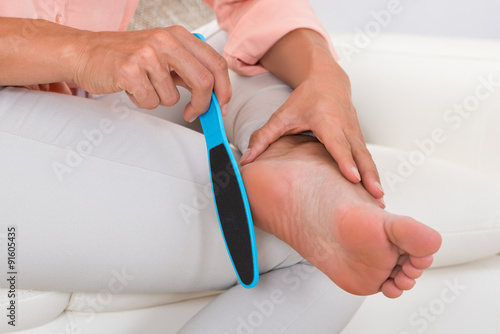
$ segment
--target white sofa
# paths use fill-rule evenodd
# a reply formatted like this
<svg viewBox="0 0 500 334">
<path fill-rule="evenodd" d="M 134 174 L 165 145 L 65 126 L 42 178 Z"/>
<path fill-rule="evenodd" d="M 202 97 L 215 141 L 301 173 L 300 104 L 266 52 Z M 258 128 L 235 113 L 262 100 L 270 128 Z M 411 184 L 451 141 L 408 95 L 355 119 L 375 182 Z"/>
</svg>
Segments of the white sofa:
<svg viewBox="0 0 500 334">
<path fill-rule="evenodd" d="M 434 227 L 443 234 L 443 245 L 435 260 L 435 265 L 419 279 L 414 289 L 394 301 L 379 295 L 369 296 L 341 334 L 477 333 L 486 334 L 500 333 L 500 255 L 500 154 L 500 41 L 467 40 L 452 38 L 436 38 L 406 35 L 382 35 L 370 38 L 369 43 L 362 43 L 360 36 L 331 34 L 342 58 L 341 63 L 351 77 L 354 99 L 365 135 L 381 173 L 388 209 L 397 213 L 408 214 Z M 220 293 L 215 291 L 202 293 L 135 295 L 119 293 L 128 283 L 116 273 L 110 280 L 109 289 L 95 294 L 67 293 L 44 291 L 18 291 L 18 316 L 16 329 L 23 333 L 88 333 L 93 334 L 174 333 L 189 319 Z M 5 310 L 9 302 L 4 288 L 0 295 L 0 308 Z M 0 322 L 0 333 L 12 331 L 5 317 Z"/>
</svg>

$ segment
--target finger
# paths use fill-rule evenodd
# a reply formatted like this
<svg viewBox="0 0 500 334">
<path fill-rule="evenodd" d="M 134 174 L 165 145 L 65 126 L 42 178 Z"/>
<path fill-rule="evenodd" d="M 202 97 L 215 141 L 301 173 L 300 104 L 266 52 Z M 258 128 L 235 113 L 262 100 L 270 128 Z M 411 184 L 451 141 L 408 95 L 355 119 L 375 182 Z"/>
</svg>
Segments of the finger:
<svg viewBox="0 0 500 334">
<path fill-rule="evenodd" d="M 129 76 L 134 79 L 128 81 L 123 87 L 120 84 L 120 88 L 125 91 L 133 103 L 140 108 L 149 109 L 153 109 L 157 107 L 160 103 L 160 99 L 155 90 L 149 79 L 145 73 L 141 75 Z M 127 83 L 131 82 L 132 84 Z"/>
<path fill-rule="evenodd" d="M 192 121 L 199 115 L 205 112 L 208 108 L 210 103 L 214 82 L 214 77 L 206 67 L 197 59 L 193 53 L 185 47 L 187 39 L 194 38 L 199 44 L 199 48 L 205 48 L 210 47 L 196 38 L 185 29 L 179 26 L 175 26 L 163 29 L 156 29 L 152 35 L 153 40 L 156 46 L 154 54 L 158 59 L 146 59 L 158 63 L 163 73 L 168 73 L 175 72 L 189 88 L 192 93 L 191 97 L 191 101 L 185 108 L 184 118 L 188 121 Z M 146 57 L 150 58 L 152 52 L 147 52 Z"/>
<path fill-rule="evenodd" d="M 380 208 L 385 209 L 386 207 L 386 206 L 385 202 L 383 198 L 379 198 L 378 200 L 377 198 L 377 202 Z"/>
<path fill-rule="evenodd" d="M 157 50 L 154 46 L 147 45 L 143 45 L 134 52 L 134 58 L 122 63 L 118 70 L 119 75 L 115 85 L 118 89 L 126 91 L 129 95 L 134 96 L 132 100 L 138 107 L 146 109 L 154 109 L 159 105 L 160 99 L 151 81 L 150 73 L 157 72 L 162 72 L 162 62 L 158 55 Z"/>
<path fill-rule="evenodd" d="M 320 129 L 315 131 L 314 132 L 316 136 L 325 146 L 337 163 L 343 175 L 350 181 L 354 183 L 357 183 L 361 181 L 361 177 L 352 155 L 351 145 L 346 138 L 343 131 L 339 128 L 337 124 L 332 121 L 326 120 L 325 119 L 322 125 L 315 128 Z"/>
<path fill-rule="evenodd" d="M 187 89 L 187 90 L 191 92 L 191 90 L 189 86 L 174 72 L 170 73 L 172 74 L 173 84 L 174 82 L 175 86 L 180 86 Z M 220 106 L 221 110 L 221 114 L 223 117 L 226 116 L 228 109 L 228 104 L 222 106 Z"/>
<path fill-rule="evenodd" d="M 180 86 L 190 91 L 190 88 L 178 74 L 174 71 L 173 70 L 170 74 L 170 76 L 175 86 Z"/>
<path fill-rule="evenodd" d="M 280 109 L 278 109 L 262 127 L 254 132 L 250 137 L 248 149 L 245 151 L 240 160 L 241 165 L 247 164 L 253 161 L 273 143 L 287 133 L 287 125 Z"/>
<path fill-rule="evenodd" d="M 351 139 L 350 141 L 352 149 L 353 158 L 360 173 L 363 184 L 366 190 L 376 199 L 380 199 L 384 196 L 384 192 L 382 187 L 380 183 L 380 178 L 376 166 L 370 153 L 360 133 L 355 139 Z"/>
<path fill-rule="evenodd" d="M 180 98 L 180 94 L 176 87 L 172 78 L 168 72 L 159 69 L 156 71 L 152 71 L 149 73 L 150 80 L 160 100 L 160 104 L 166 106 L 173 106 L 178 102 Z"/>
<path fill-rule="evenodd" d="M 36 91 L 40 91 L 41 89 L 40 90 L 40 85 L 36 84 L 31 84 L 33 85 L 26 85 L 22 86 L 30 90 Z"/>
<path fill-rule="evenodd" d="M 49 86 L 49 91 L 59 93 L 68 95 L 72 95 L 72 93 L 68 85 L 64 82 L 59 82 L 55 83 L 51 83 Z"/>
<path fill-rule="evenodd" d="M 39 90 L 42 91 L 50 91 L 50 84 L 41 84 L 37 85 Z"/>
<path fill-rule="evenodd" d="M 168 58 L 172 68 L 186 85 L 191 92 L 191 100 L 185 108 L 184 117 L 187 121 L 192 122 L 198 116 L 202 114 L 208 110 L 211 99 L 214 82 L 214 77 L 196 58 L 185 49 L 182 48 L 177 50 L 175 55 Z"/>
<path fill-rule="evenodd" d="M 208 44 L 203 42 L 193 35 L 184 29 L 184 31 L 180 34 L 185 35 L 184 44 L 187 50 L 191 52 L 210 72 L 214 78 L 214 91 L 221 106 L 224 106 L 228 104 L 232 95 L 232 89 L 230 81 L 227 62 L 224 57 L 220 54 Z"/>
<path fill-rule="evenodd" d="M 178 26 L 168 28 L 170 33 L 166 36 L 159 36 L 166 39 L 164 44 L 168 46 L 166 50 L 167 59 L 166 63 L 170 64 L 171 70 L 175 71 L 189 87 L 192 94 L 190 103 L 185 106 L 184 117 L 187 121 L 192 121 L 198 116 L 203 113 L 208 109 L 213 90 L 218 96 L 219 103 L 224 107 L 229 102 L 231 95 L 231 88 L 227 68 L 227 64 L 223 57 L 217 53 L 214 49 L 191 34 L 185 28 Z"/>
</svg>

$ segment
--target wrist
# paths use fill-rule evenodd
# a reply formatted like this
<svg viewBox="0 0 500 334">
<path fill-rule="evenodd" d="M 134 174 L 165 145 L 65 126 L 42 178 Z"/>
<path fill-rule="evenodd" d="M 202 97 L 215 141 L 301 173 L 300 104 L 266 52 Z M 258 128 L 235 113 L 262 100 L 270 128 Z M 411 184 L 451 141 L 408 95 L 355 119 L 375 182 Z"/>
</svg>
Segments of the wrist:
<svg viewBox="0 0 500 334">
<path fill-rule="evenodd" d="M 336 66 L 338 66 L 330 51 L 328 44 L 320 34 L 310 29 L 297 29 L 290 32 L 283 37 L 264 55 L 260 61 L 262 65 L 293 88 L 295 88 L 305 81 L 316 76 L 320 76 L 324 75 L 326 69 L 331 69 Z"/>
<path fill-rule="evenodd" d="M 0 67 L 0 85 L 13 85 L 18 86 L 43 84 L 68 81 L 72 82 L 72 71 L 81 49 L 83 32 L 79 30 L 40 19 L 4 18 L 0 18 L 0 26 L 2 33 L 0 37 L 0 58 L 4 59 Z"/>
<path fill-rule="evenodd" d="M 64 76 L 64 81 L 78 84 L 76 75 L 78 72 L 80 67 L 87 63 L 88 53 L 94 32 L 84 30 L 72 29 L 65 35 L 63 41 L 64 45 L 59 49 L 60 59 L 63 59 L 62 75 Z"/>
<path fill-rule="evenodd" d="M 69 82 L 74 82 L 74 71 L 85 52 L 89 38 L 90 31 L 81 30 L 43 20 L 35 24 L 39 27 L 38 34 L 32 39 L 36 40 L 35 48 L 39 50 L 38 59 L 40 64 L 35 74 L 37 78 L 35 83 Z"/>
</svg>

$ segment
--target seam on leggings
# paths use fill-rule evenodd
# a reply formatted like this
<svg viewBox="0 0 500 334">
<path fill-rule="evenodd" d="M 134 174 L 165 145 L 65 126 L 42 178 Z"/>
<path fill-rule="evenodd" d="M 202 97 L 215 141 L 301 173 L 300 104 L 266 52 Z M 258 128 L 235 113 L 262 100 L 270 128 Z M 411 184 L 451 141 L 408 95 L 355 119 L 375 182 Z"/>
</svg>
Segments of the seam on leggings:
<svg viewBox="0 0 500 334">
<path fill-rule="evenodd" d="M 310 265 L 312 265 L 307 261 L 299 254 L 298 254 L 292 247 L 284 257 L 282 261 L 274 267 L 267 272 L 274 270 L 288 268 L 299 263 Z M 300 256 L 301 260 L 298 262 L 294 264 L 290 263 L 289 265 L 285 266 L 283 266 L 283 263 L 285 263 L 291 255 L 292 253 L 296 253 Z"/>
<path fill-rule="evenodd" d="M 144 167 L 123 162 L 114 160 L 109 158 L 92 155 L 87 155 L 84 157 L 94 158 L 99 160 L 103 160 L 114 163 L 151 172 L 156 173 L 168 177 L 173 178 L 187 182 L 196 184 L 202 186 L 206 184 L 197 182 L 176 176 L 171 175 L 155 170 Z M 33 141 L 50 147 L 54 147 L 62 149 L 68 151 L 77 152 L 77 151 L 63 147 L 62 146 L 48 143 L 35 138 L 13 133 L 0 129 L 0 132 L 9 135 L 15 136 L 24 139 Z M 208 166 L 207 169 L 208 171 Z"/>
<path fill-rule="evenodd" d="M 254 98 L 261 94 L 274 89 L 282 88 L 286 88 L 291 89 L 288 85 L 284 84 L 276 84 L 263 88 L 264 89 L 258 91 L 252 95 L 242 104 L 241 105 L 239 109 L 240 110 L 244 109 L 247 105 L 251 103 Z M 253 121 L 256 122 L 262 123 L 258 128 L 253 131 L 250 135 L 254 132 L 259 129 L 267 122 L 269 118 L 265 120 Z M 239 117 L 234 117 L 232 127 L 230 128 L 235 129 L 236 127 L 236 122 L 238 118 Z M 271 117 L 273 113 L 277 110 L 273 111 L 270 117 Z M 236 137 L 236 134 L 233 135 Z"/>
<path fill-rule="evenodd" d="M 264 88 L 260 90 L 252 95 L 242 104 L 240 108 L 242 109 L 247 105 L 255 98 L 259 95 L 266 92 L 274 89 L 283 88 L 291 89 L 288 85 L 284 84 L 275 84 L 277 85 L 272 85 Z"/>
<path fill-rule="evenodd" d="M 300 319 L 301 319 L 306 312 L 321 298 L 322 298 L 324 294 L 332 288 L 333 282 L 332 285 L 331 285 L 327 288 L 316 298 L 310 303 L 308 307 L 301 312 L 290 325 L 286 327 L 282 334 L 286 333 L 291 327 L 294 324 Z"/>
</svg>

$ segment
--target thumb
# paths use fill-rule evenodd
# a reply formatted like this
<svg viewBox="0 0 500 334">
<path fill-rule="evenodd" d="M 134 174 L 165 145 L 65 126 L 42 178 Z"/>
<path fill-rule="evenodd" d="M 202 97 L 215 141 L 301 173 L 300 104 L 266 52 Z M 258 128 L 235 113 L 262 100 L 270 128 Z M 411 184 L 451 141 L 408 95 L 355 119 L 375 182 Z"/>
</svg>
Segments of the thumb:
<svg viewBox="0 0 500 334">
<path fill-rule="evenodd" d="M 240 160 L 240 164 L 243 165 L 250 163 L 262 153 L 274 142 L 284 135 L 289 133 L 290 123 L 286 122 L 284 117 L 281 116 L 280 109 L 274 113 L 264 125 L 250 136 L 248 149 L 245 151 Z"/>
</svg>

